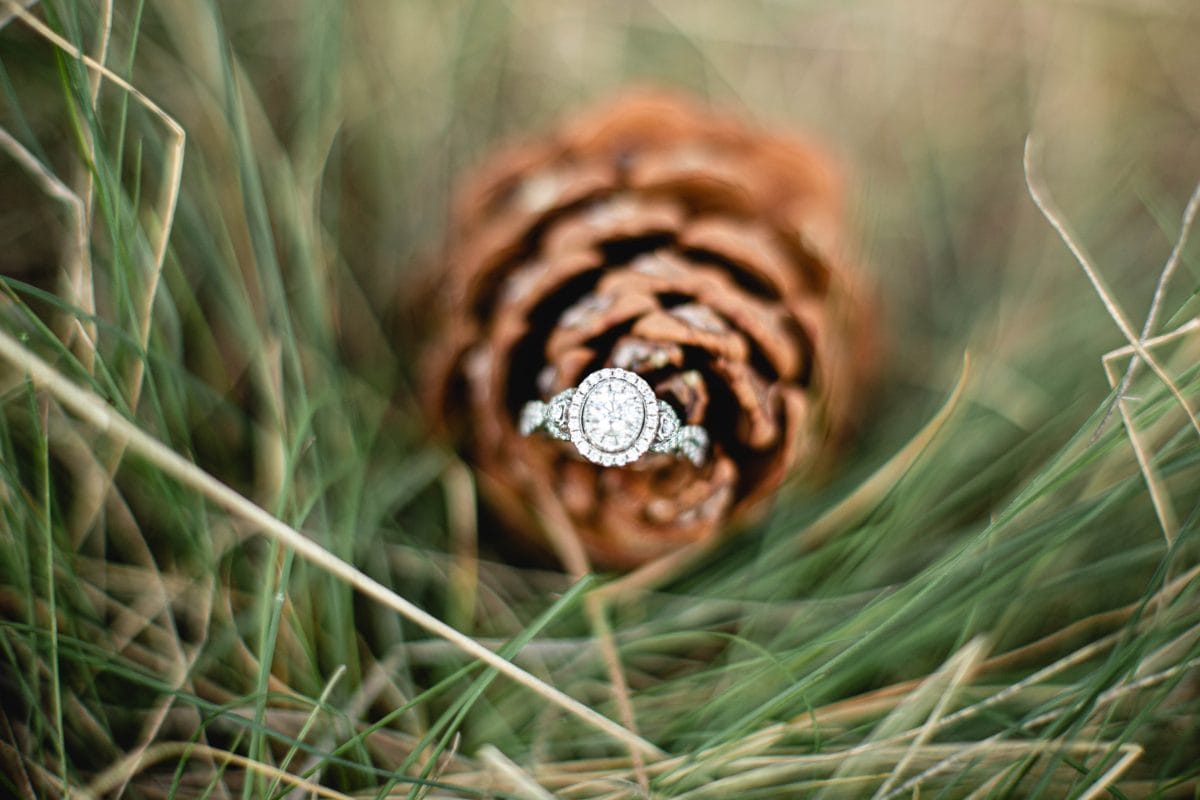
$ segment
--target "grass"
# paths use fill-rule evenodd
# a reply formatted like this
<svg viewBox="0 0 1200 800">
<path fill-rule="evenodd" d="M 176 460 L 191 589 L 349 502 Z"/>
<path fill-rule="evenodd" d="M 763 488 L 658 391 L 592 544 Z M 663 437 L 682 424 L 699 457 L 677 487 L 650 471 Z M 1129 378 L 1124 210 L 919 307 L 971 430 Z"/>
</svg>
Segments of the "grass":
<svg viewBox="0 0 1200 800">
<path fill-rule="evenodd" d="M 1 2 L 0 43 L 0 795 L 171 797 L 1064 797 L 1193 796 L 1200 781 L 1200 436 L 1193 415 L 1200 402 L 1200 257 L 1184 237 L 1200 170 L 1195 42 L 1200 12 L 1168 4 L 866 2 L 446 3 L 36 3 Z M 418 402 L 425 292 L 454 180 L 499 141 L 544 127 L 563 111 L 627 83 L 682 86 L 771 126 L 800 129 L 828 142 L 848 164 L 852 230 L 878 287 L 888 364 L 857 445 L 828 483 L 789 482 L 767 520 L 669 574 L 589 577 L 541 565 L 506 563 L 477 513 L 470 469 L 425 434 Z"/>
</svg>

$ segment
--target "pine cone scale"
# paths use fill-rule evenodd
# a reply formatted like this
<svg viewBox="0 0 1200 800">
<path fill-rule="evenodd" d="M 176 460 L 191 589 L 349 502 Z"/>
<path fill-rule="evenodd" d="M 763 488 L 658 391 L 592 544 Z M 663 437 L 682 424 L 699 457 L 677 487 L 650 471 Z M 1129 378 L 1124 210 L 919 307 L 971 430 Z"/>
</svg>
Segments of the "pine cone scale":
<svg viewBox="0 0 1200 800">
<path fill-rule="evenodd" d="M 789 334 L 784 323 L 785 314 L 782 310 L 746 292 L 720 270 L 691 263 L 671 253 L 658 252 L 650 256 L 644 256 L 629 270 L 610 273 L 597 284 L 597 292 L 612 295 L 636 291 L 665 295 L 683 295 L 692 301 L 712 309 L 729 323 L 730 327 L 744 334 L 753 351 L 771 365 L 776 377 L 786 380 L 794 379 L 799 369 L 804 350 L 788 342 Z M 665 270 L 661 265 L 669 265 Z"/>
</svg>

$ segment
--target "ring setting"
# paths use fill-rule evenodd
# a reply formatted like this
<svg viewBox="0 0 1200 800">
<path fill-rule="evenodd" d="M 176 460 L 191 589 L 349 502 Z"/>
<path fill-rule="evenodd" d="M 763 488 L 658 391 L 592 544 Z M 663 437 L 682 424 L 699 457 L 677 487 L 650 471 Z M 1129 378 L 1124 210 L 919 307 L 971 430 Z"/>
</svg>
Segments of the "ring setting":
<svg viewBox="0 0 1200 800">
<path fill-rule="evenodd" d="M 606 368 L 590 373 L 577 387 L 562 391 L 546 402 L 536 400 L 526 403 L 521 412 L 518 424 L 519 433 L 526 436 L 542 432 L 555 439 L 572 442 L 580 454 L 590 462 L 603 466 L 620 466 L 633 462 L 650 452 L 674 455 L 686 458 L 698 467 L 704 463 L 708 447 L 708 434 L 702 426 L 681 424 L 677 414 L 669 404 L 657 398 L 649 384 L 636 373 L 620 368 Z"/>
</svg>

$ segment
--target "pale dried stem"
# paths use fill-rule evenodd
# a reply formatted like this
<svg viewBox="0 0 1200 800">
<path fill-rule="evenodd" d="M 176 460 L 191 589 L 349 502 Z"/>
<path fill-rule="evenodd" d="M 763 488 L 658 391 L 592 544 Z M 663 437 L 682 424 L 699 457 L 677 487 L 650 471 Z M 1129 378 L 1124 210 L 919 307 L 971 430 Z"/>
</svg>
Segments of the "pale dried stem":
<svg viewBox="0 0 1200 800">
<path fill-rule="evenodd" d="M 95 526 L 97 511 L 108 501 L 112 484 L 88 430 L 80 431 L 56 403 L 54 408 L 61 423 L 55 426 L 52 442 L 70 471 L 73 491 L 71 507 L 65 523 L 70 545 L 77 558 L 82 558 L 86 545 L 90 544 L 92 553 L 103 554 L 109 537 L 106 526 Z"/>
<path fill-rule="evenodd" d="M 399 668 L 401 650 L 395 649 L 381 660 L 375 661 L 369 674 L 360 684 L 343 709 L 346 718 L 355 721 L 361 719 L 389 681 L 389 674 Z M 317 753 L 310 753 L 296 770 L 298 774 L 306 774 L 314 771 L 318 768 L 321 758 Z M 335 726 L 330 725 L 318 741 L 316 751 L 321 752 L 330 750 L 334 743 Z M 288 800 L 304 800 L 301 796 L 294 790 L 289 796 Z"/>
<path fill-rule="evenodd" d="M 911 779 L 887 795 L 887 799 L 906 795 L 915 797 L 919 792 L 919 787 L 928 780 L 960 767 L 964 761 L 975 759 L 986 761 L 1000 755 L 1008 758 L 1033 755 L 1051 755 L 1066 752 L 1083 756 L 1111 751 L 1116 743 L 1106 741 L 1086 742 L 1055 740 L 1040 742 L 1005 742 L 997 735 L 963 747 L 957 751 L 953 751 L 920 774 Z M 1114 748 L 1126 754 L 1116 765 L 1102 776 L 1094 786 L 1108 786 L 1143 753 L 1143 749 L 1137 744 L 1124 744 Z M 971 798 L 988 796 L 994 788 L 1014 768 L 1012 764 L 1005 764 L 1000 771 L 971 794 Z"/>
<path fill-rule="evenodd" d="M 429 775 L 427 784 L 422 787 L 416 794 L 416 800 L 430 800 L 430 792 L 433 784 L 439 781 L 449 765 L 454 761 L 457 756 L 462 737 L 461 731 L 456 731 L 446 751 L 441 754 L 433 772 Z"/>
<path fill-rule="evenodd" d="M 100 65 L 106 64 L 108 51 L 111 39 L 113 20 L 113 5 L 112 0 L 101 0 L 101 17 L 100 32 L 93 58 Z M 96 106 L 104 76 L 102 72 L 96 71 L 90 76 L 90 97 L 93 108 Z"/>
<path fill-rule="evenodd" d="M 531 776 L 504 755 L 492 745 L 486 745 L 479 750 L 480 759 L 502 777 L 511 787 L 510 791 L 529 800 L 554 800 L 554 796 L 547 791 Z"/>
<path fill-rule="evenodd" d="M 624 669 L 611 627 L 608 620 L 608 601 L 601 597 L 592 595 L 583 599 L 591 627 L 599 645 L 602 656 L 612 687 L 613 697 L 617 706 L 618 716 L 626 727 L 634 731 L 638 730 L 629 687 Z M 641 753 L 631 749 L 631 762 L 636 780 L 645 798 L 650 796 L 649 780 L 644 759 Z"/>
<path fill-rule="evenodd" d="M 1098 706 L 1107 705 L 1120 699 L 1125 695 L 1161 684 L 1197 667 L 1200 666 L 1200 658 L 1194 658 L 1156 673 L 1150 674 L 1137 679 L 1124 682 L 1100 695 L 1098 699 Z"/>
<path fill-rule="evenodd" d="M 84 790 L 78 792 L 76 796 L 96 800 L 109 793 L 130 775 L 136 774 L 148 767 L 165 760 L 193 755 L 202 755 L 219 764 L 232 764 L 302 789 L 317 796 L 345 800 L 355 800 L 352 796 L 322 786 L 278 768 L 241 755 L 202 744 L 182 742 L 168 742 L 155 745 L 139 753 L 127 757 L 103 772 Z"/>
<path fill-rule="evenodd" d="M 284 488 L 289 473 L 286 427 L 286 407 L 283 395 L 283 366 L 282 346 L 277 335 L 264 332 L 261 345 L 250 359 L 248 373 L 253 384 L 262 397 L 262 410 L 258 423 L 254 428 L 255 448 L 254 464 L 255 486 L 254 493 L 260 504 L 271 509 L 281 509 Z"/>
<path fill-rule="evenodd" d="M 1140 335 L 1140 340 L 1145 346 L 1157 324 L 1158 315 L 1170 280 L 1180 263 L 1196 217 L 1200 210 L 1200 183 L 1198 183 L 1185 207 L 1182 217 L 1180 232 L 1156 284 L 1150 308 Z M 1139 363 L 1139 359 L 1131 359 L 1116 394 L 1118 402 L 1126 397 Z M 1109 419 L 1114 407 L 1110 406 L 1097 431 L 1097 436 Z"/>
<path fill-rule="evenodd" d="M 1019 761 L 1018 764 L 1012 764 L 1004 767 L 999 770 L 990 778 L 965 797 L 965 800 L 981 800 L 982 798 L 993 797 L 995 788 L 1019 765 Z M 918 796 L 918 792 L 914 792 L 914 796 Z"/>
<path fill-rule="evenodd" d="M 0 30 L 7 26 L 17 15 L 11 11 L 0 12 Z M 38 4 L 41 0 L 23 0 L 21 5 L 23 9 L 28 9 Z"/>
<path fill-rule="evenodd" d="M 1131 693 L 1155 686 L 1170 680 L 1185 672 L 1200 666 L 1200 658 L 1195 658 L 1173 666 L 1165 670 L 1132 680 L 1126 679 L 1099 695 L 1092 711 L 1092 717 L 1096 716 L 1105 708 Z M 1044 713 L 1025 723 L 1025 727 L 1031 728 L 1043 725 L 1056 719 L 1061 712 L 1054 710 Z M 1182 638 L 1193 635 L 1200 626 L 1184 633 L 1162 649 L 1172 646 Z"/>
<path fill-rule="evenodd" d="M 1089 787 L 1087 791 L 1079 796 L 1079 800 L 1092 800 L 1108 790 L 1119 778 L 1144 752 L 1143 748 L 1137 744 L 1126 744 L 1117 749 L 1124 754 L 1113 766 L 1097 779 L 1096 783 Z"/>
<path fill-rule="evenodd" d="M 910 764 L 935 733 L 939 722 L 944 716 L 947 708 L 959 689 L 973 677 L 985 655 L 986 645 L 983 640 L 977 638 L 966 645 L 947 661 L 943 669 L 928 679 L 927 683 L 945 682 L 945 686 L 927 719 L 903 756 L 897 763 L 888 778 L 877 790 L 874 797 L 878 800 L 887 796 L 895 783 L 902 777 Z"/>
<path fill-rule="evenodd" d="M 337 684 L 347 671 L 346 665 L 340 664 L 329 679 L 296 737 L 296 743 L 289 750 L 279 767 L 282 772 L 287 772 L 295 755 L 299 752 L 299 743 L 303 742 L 327 704 L 330 695 Z M 278 788 L 280 780 L 277 776 L 273 781 L 266 794 L 267 797 L 274 797 Z"/>
<path fill-rule="evenodd" d="M 1184 658 L 1195 649 L 1200 636 L 1200 622 L 1198 624 L 1188 628 L 1165 644 L 1161 645 L 1146 655 L 1139 661 L 1136 669 L 1129 680 L 1136 680 L 1157 670 L 1165 664 L 1180 664 Z"/>
<path fill-rule="evenodd" d="M 1109 315 L 1137 356 L 1149 367 L 1168 389 L 1185 413 L 1192 426 L 1200 436 L 1200 421 L 1177 385 L 1153 356 L 1149 353 L 1133 330 L 1127 317 L 1078 239 L 1069 229 L 1064 216 L 1054 203 L 1043 181 L 1034 168 L 1033 154 L 1036 147 L 1034 138 L 1031 134 L 1026 140 L 1024 160 L 1026 182 L 1031 198 L 1078 262 Z"/>
<path fill-rule="evenodd" d="M 9 154 L 30 176 L 45 194 L 63 203 L 68 209 L 74 236 L 65 256 L 67 274 L 91 273 L 91 269 L 88 236 L 87 214 L 84 201 L 79 194 L 69 188 L 4 128 L 0 126 L 0 148 Z M 85 353 L 95 351 L 95 328 L 91 323 L 75 317 L 74 330 L 81 332 L 85 343 Z M 92 307 L 80 306 L 85 315 L 94 313 L 94 304 Z"/>
<path fill-rule="evenodd" d="M 94 317 L 96 312 L 96 296 L 91 259 L 87 258 L 79 261 L 75 270 L 68 265 L 67 282 L 74 300 L 84 316 Z M 95 141 L 90 125 L 83 127 L 84 141 L 88 156 L 89 164 L 80 169 L 77 184 L 84 203 L 84 228 L 89 234 L 92 229 L 94 210 L 94 171 L 90 166 L 96 163 Z M 97 327 L 93 320 L 79 320 L 79 331 L 83 333 L 79 355 L 82 366 L 89 375 L 94 374 L 96 353 Z M 112 0 L 103 0 L 101 7 L 101 25 L 93 59 L 100 65 L 106 64 L 112 29 L 113 15 Z M 89 99 L 92 110 L 95 115 L 104 73 L 95 69 L 89 77 L 90 85 Z"/>
<path fill-rule="evenodd" d="M 1173 545 L 1178 532 L 1178 522 L 1170 497 L 1160 476 L 1154 466 L 1137 430 L 1129 406 L 1127 394 L 1128 387 L 1118 388 L 1113 362 L 1118 358 L 1134 356 L 1133 347 L 1126 346 L 1109 352 L 1102 357 L 1102 365 L 1110 387 L 1116 390 L 1116 404 L 1141 473 L 1148 488 L 1154 509 L 1168 546 Z M 1142 338 L 1142 344 L 1147 350 L 1168 343 L 1200 329 L 1200 318 L 1194 318 L 1172 332 L 1149 339 Z M 1121 383 L 1132 378 L 1138 359 L 1132 357 Z"/>
</svg>

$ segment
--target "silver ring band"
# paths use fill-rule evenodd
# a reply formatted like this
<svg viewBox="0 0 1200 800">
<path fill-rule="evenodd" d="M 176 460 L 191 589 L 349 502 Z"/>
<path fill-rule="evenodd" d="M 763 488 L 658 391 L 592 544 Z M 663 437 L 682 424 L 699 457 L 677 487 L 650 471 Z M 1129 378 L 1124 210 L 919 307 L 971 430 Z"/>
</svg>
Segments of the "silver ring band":
<svg viewBox="0 0 1200 800">
<path fill-rule="evenodd" d="M 698 467 L 705 463 L 709 442 L 708 432 L 699 425 L 681 425 L 677 414 L 669 404 L 657 398 L 648 383 L 636 373 L 619 368 L 606 368 L 591 373 L 575 388 L 564 390 L 545 402 L 539 400 L 529 401 L 523 406 L 518 423 L 519 432 L 526 437 L 540 432 L 558 440 L 571 441 L 585 459 L 603 466 L 620 466 L 634 461 L 649 452 L 685 458 Z"/>
</svg>

